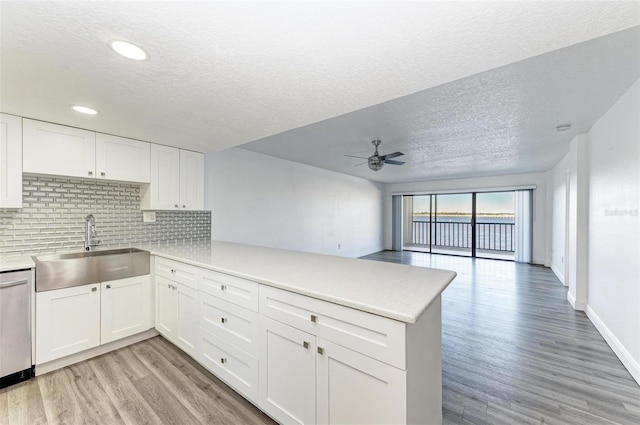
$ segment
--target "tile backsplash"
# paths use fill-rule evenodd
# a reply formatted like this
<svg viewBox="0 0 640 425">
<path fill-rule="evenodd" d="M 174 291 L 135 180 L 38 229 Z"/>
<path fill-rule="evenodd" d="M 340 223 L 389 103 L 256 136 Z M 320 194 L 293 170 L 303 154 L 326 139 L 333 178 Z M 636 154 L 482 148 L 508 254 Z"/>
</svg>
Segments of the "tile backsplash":
<svg viewBox="0 0 640 425">
<path fill-rule="evenodd" d="M 100 246 L 106 248 L 138 243 L 182 239 L 211 239 L 211 211 L 156 211 L 156 223 L 143 223 L 140 207 L 140 184 L 114 182 L 92 179 L 73 178 L 28 174 L 23 174 L 23 209 L 0 211 L 0 254 L 11 255 L 24 255 L 58 251 L 81 250 L 84 245 L 84 218 L 91 212 L 95 217 L 98 237 L 102 242 Z"/>
</svg>

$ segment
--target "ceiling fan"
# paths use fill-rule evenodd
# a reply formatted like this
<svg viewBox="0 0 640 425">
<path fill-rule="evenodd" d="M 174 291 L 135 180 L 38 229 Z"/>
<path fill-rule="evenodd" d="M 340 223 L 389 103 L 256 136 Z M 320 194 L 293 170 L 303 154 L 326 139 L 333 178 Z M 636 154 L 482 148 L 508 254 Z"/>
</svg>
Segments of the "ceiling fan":
<svg viewBox="0 0 640 425">
<path fill-rule="evenodd" d="M 349 155 L 345 155 L 343 156 L 365 159 L 367 159 L 367 163 L 369 168 L 373 171 L 378 171 L 383 168 L 384 164 L 399 165 L 405 164 L 405 162 L 401 161 L 392 160 L 391 158 L 395 158 L 404 155 L 403 153 L 399 152 L 395 152 L 384 155 L 380 155 L 378 152 L 378 148 L 381 143 L 381 140 L 373 140 L 372 143 L 375 148 L 374 154 L 367 158 L 357 156 Z M 365 163 L 359 164 L 357 166 L 364 164 Z"/>
</svg>

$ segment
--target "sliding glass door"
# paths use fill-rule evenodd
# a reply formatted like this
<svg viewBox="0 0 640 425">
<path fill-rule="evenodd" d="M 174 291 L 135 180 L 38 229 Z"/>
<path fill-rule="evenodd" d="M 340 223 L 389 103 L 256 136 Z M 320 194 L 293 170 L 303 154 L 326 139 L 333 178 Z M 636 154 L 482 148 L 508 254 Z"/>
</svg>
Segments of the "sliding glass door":
<svg viewBox="0 0 640 425">
<path fill-rule="evenodd" d="M 516 252 L 523 253 L 531 246 L 531 190 L 521 191 L 478 192 L 455 194 L 441 194 L 407 195 L 403 196 L 402 247 L 407 250 L 508 260 L 529 261 L 526 255 L 516 256 Z M 525 207 L 516 207 L 522 203 Z"/>
<path fill-rule="evenodd" d="M 515 191 L 501 192 L 476 193 L 476 257 L 489 258 L 513 260 L 515 247 Z"/>
<path fill-rule="evenodd" d="M 434 201 L 434 207 L 433 222 L 434 222 L 431 252 L 436 253 L 451 254 L 467 256 L 472 256 L 472 227 L 471 222 L 472 218 L 473 198 L 471 193 L 464 194 L 455 194 L 433 195 Z"/>
</svg>

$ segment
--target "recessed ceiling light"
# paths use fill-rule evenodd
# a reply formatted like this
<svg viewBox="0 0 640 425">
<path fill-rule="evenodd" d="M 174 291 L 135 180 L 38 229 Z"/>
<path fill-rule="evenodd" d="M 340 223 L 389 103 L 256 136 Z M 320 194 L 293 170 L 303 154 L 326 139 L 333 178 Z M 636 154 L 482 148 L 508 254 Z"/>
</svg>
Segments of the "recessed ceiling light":
<svg viewBox="0 0 640 425">
<path fill-rule="evenodd" d="M 564 125 L 559 125 L 555 127 L 555 130 L 559 132 L 561 132 L 569 130 L 572 126 L 571 124 L 562 124 Z"/>
<path fill-rule="evenodd" d="M 149 55 L 140 47 L 128 42 L 120 40 L 112 40 L 107 44 L 115 51 L 121 55 L 130 59 L 142 61 L 148 59 Z"/>
<path fill-rule="evenodd" d="M 85 114 L 94 115 L 98 114 L 98 111 L 94 109 L 85 106 L 73 105 L 71 107 L 74 111 Z"/>
</svg>

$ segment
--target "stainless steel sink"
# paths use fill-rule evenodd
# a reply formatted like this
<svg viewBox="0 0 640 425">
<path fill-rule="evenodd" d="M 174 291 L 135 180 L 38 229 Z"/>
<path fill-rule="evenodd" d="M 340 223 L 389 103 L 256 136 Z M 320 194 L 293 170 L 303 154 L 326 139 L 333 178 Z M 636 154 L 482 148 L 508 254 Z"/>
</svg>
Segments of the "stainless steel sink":
<svg viewBox="0 0 640 425">
<path fill-rule="evenodd" d="M 36 291 L 39 292 L 62 288 L 102 282 L 136 276 L 150 274 L 150 252 L 134 248 L 120 249 L 106 250 L 36 256 L 32 257 L 36 264 Z"/>
</svg>

